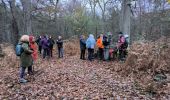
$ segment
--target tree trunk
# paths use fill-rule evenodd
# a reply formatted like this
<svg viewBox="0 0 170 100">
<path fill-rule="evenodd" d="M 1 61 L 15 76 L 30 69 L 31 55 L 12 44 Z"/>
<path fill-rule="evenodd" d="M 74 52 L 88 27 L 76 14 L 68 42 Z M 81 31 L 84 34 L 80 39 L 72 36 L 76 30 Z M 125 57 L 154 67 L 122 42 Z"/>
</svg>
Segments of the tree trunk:
<svg viewBox="0 0 170 100">
<path fill-rule="evenodd" d="M 31 0 L 21 0 L 22 6 L 23 6 L 23 10 L 24 16 L 23 14 L 24 22 L 24 26 L 23 24 L 24 30 L 24 34 L 32 34 L 32 28 L 31 15 Z"/>
<path fill-rule="evenodd" d="M 108 1 L 104 2 L 103 0 L 102 2 L 98 1 L 99 8 L 101 9 L 102 15 L 102 19 L 103 23 L 102 28 L 103 34 L 106 30 L 106 22 L 105 18 L 106 6 Z"/>
<path fill-rule="evenodd" d="M 122 3 L 121 15 L 120 19 L 121 17 L 120 22 L 120 30 L 125 34 L 129 35 L 129 42 L 130 40 L 130 36 L 131 38 L 130 33 L 130 23 L 131 11 L 129 3 L 130 3 L 130 0 L 123 0 Z"/>
<path fill-rule="evenodd" d="M 57 14 L 58 10 L 57 12 L 58 8 L 58 4 L 59 0 L 57 0 L 55 3 L 55 10 L 54 14 L 55 26 L 58 34 L 59 32 L 59 25 L 57 19 L 58 21 Z"/>
<path fill-rule="evenodd" d="M 4 30 L 3 28 L 2 41 L 5 42 L 11 42 L 11 35 L 9 30 L 9 26 L 7 21 L 8 15 L 7 6 L 5 2 L 3 1 L 5 0 L 0 0 L 2 1 L 3 9 L 4 7 L 4 12 L 2 16 L 3 20 L 3 26 Z"/>
<path fill-rule="evenodd" d="M 10 8 L 12 16 L 12 40 L 14 45 L 16 45 L 18 42 L 19 35 L 19 31 L 17 22 L 16 17 L 16 13 L 15 0 L 11 0 L 9 1 L 10 7 Z"/>
<path fill-rule="evenodd" d="M 4 53 L 3 53 L 1 45 L 0 46 L 0 57 L 4 57 Z"/>
</svg>

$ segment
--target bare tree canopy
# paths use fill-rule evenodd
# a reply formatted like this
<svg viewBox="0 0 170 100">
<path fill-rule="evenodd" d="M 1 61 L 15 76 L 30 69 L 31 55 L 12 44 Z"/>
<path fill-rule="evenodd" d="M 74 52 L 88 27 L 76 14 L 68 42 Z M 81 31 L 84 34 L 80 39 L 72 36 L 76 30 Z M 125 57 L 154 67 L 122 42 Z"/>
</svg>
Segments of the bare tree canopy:
<svg viewBox="0 0 170 100">
<path fill-rule="evenodd" d="M 113 36 L 117 37 L 117 32 L 121 31 L 125 34 L 128 34 L 131 38 L 132 41 L 138 38 L 153 39 L 159 38 L 161 36 L 168 35 L 169 29 L 168 27 L 169 23 L 169 3 L 165 0 L 1 0 L 0 5 L 0 16 L 1 14 L 0 20 L 3 24 L 0 25 L 1 28 L 0 33 L 2 39 L 0 40 L 11 42 L 18 37 L 23 34 L 37 34 L 35 35 L 46 34 L 57 35 L 59 34 L 64 36 L 62 37 L 68 38 L 73 35 L 94 33 L 96 35 L 103 33 L 112 32 Z"/>
</svg>

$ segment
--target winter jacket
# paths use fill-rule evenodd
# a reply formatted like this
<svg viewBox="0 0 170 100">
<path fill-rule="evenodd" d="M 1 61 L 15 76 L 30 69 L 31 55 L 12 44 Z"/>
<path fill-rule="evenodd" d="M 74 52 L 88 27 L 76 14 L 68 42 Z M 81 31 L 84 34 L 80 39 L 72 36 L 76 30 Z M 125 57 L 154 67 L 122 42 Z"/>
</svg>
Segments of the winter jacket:
<svg viewBox="0 0 170 100">
<path fill-rule="evenodd" d="M 53 48 L 53 46 L 55 43 L 53 39 L 51 38 L 48 39 L 49 47 L 52 48 Z"/>
<path fill-rule="evenodd" d="M 123 49 L 123 46 L 125 42 L 125 37 L 123 35 L 119 37 L 118 43 L 118 47 L 119 49 Z"/>
<path fill-rule="evenodd" d="M 81 50 L 85 50 L 86 48 L 86 40 L 84 39 L 80 39 L 80 48 Z"/>
<path fill-rule="evenodd" d="M 24 67 L 28 67 L 32 65 L 33 64 L 33 60 L 32 55 L 31 55 L 33 51 L 31 49 L 29 46 L 29 42 L 22 42 L 22 47 L 24 51 L 23 52 L 20 57 L 21 66 Z"/>
<path fill-rule="evenodd" d="M 38 47 L 35 41 L 34 42 L 34 37 L 33 36 L 29 36 L 30 47 L 32 51 L 33 49 L 32 57 L 34 61 L 36 61 L 38 57 Z"/>
<path fill-rule="evenodd" d="M 94 49 L 96 42 L 93 35 L 91 34 L 90 33 L 89 37 L 86 42 L 86 47 L 92 49 Z"/>
<path fill-rule="evenodd" d="M 63 48 L 63 41 L 64 40 L 60 39 L 56 41 L 57 47 L 59 48 Z"/>
<path fill-rule="evenodd" d="M 102 38 L 98 38 L 97 41 L 97 47 L 100 48 L 104 48 L 103 41 L 102 43 Z"/>
<path fill-rule="evenodd" d="M 41 41 L 42 47 L 44 49 L 48 49 L 48 42 L 47 38 L 43 38 Z"/>
<path fill-rule="evenodd" d="M 109 44 L 110 44 L 107 36 L 104 36 L 103 38 L 103 42 L 104 48 L 108 48 Z"/>
<path fill-rule="evenodd" d="M 33 51 L 32 56 L 34 61 L 36 61 L 38 57 L 38 47 L 36 43 L 34 42 L 35 43 L 30 43 L 30 47 Z"/>
<path fill-rule="evenodd" d="M 42 38 L 38 38 L 36 41 L 36 42 L 38 46 L 42 46 L 41 42 Z"/>
</svg>

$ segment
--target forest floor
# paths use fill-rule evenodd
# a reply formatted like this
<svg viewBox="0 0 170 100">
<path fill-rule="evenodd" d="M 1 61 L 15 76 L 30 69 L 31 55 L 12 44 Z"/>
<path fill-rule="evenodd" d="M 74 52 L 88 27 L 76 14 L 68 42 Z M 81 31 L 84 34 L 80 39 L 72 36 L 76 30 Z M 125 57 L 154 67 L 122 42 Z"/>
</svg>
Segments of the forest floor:
<svg viewBox="0 0 170 100">
<path fill-rule="evenodd" d="M 34 78 L 27 76 L 27 79 L 31 81 L 25 84 L 19 84 L 18 81 L 18 68 L 11 67 L 7 68 L 1 68 L 0 73 L 1 78 L 0 83 L 1 84 L 0 89 L 1 94 L 0 99 L 25 99 L 27 98 L 32 100 L 33 99 L 37 99 L 41 100 L 44 99 L 51 100 L 60 99 L 64 100 L 77 99 L 107 99 L 105 98 L 112 100 L 112 99 L 135 98 L 142 98 L 142 96 L 139 96 L 133 87 L 133 81 L 130 79 L 121 78 L 120 76 L 106 68 L 109 66 L 109 62 L 105 62 L 96 60 L 92 62 L 85 60 L 80 60 L 78 56 L 74 56 L 67 58 L 59 59 L 39 60 L 39 64 L 35 64 L 34 68 L 36 72 L 34 76 L 33 75 Z"/>
<path fill-rule="evenodd" d="M 17 57 L 15 57 L 15 53 L 11 50 L 11 47 L 7 47 L 4 52 L 8 52 L 7 56 L 1 60 L 0 75 L 0 100 L 58 100 L 135 100 L 144 99 L 142 100 L 158 99 L 158 97 L 154 97 L 152 94 L 141 91 L 137 86 L 135 81 L 132 77 L 126 76 L 123 77 L 116 69 L 119 69 L 123 64 L 122 62 L 114 61 L 108 61 L 110 62 L 105 61 L 95 60 L 91 62 L 87 60 L 80 60 L 78 55 L 68 56 L 67 54 L 64 58 L 60 59 L 57 58 L 56 55 L 52 58 L 43 60 L 40 56 L 34 67 L 35 73 L 33 76 L 25 76 L 30 81 L 25 84 L 21 84 L 18 82 L 19 70 L 19 61 Z M 168 94 L 163 94 L 159 96 L 159 100 L 167 100 L 170 98 L 170 94 L 166 93 Z M 168 82 L 168 87 L 170 87 L 169 84 Z"/>
</svg>

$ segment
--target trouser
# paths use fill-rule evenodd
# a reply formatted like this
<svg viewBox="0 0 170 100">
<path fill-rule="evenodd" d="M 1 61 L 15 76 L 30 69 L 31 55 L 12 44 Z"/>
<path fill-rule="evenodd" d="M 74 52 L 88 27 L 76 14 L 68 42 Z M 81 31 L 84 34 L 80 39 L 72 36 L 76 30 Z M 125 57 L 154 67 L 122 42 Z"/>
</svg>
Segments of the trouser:
<svg viewBox="0 0 170 100">
<path fill-rule="evenodd" d="M 42 46 L 39 46 L 38 48 L 39 50 L 40 55 L 41 54 L 42 48 Z"/>
<path fill-rule="evenodd" d="M 85 59 L 85 49 L 82 49 L 81 52 L 80 59 Z"/>
<path fill-rule="evenodd" d="M 53 57 L 53 48 L 51 48 L 49 49 L 50 55 L 50 57 Z"/>
<path fill-rule="evenodd" d="M 102 61 L 103 57 L 103 48 L 99 48 L 99 59 L 101 59 Z"/>
<path fill-rule="evenodd" d="M 48 57 L 48 49 L 43 49 L 43 60 L 47 55 Z"/>
<path fill-rule="evenodd" d="M 125 59 L 128 55 L 128 52 L 129 51 L 125 50 Z"/>
<path fill-rule="evenodd" d="M 50 48 L 48 48 L 47 51 L 47 56 L 51 57 L 50 56 Z"/>
<path fill-rule="evenodd" d="M 125 58 L 126 51 L 121 49 L 119 49 L 119 60 L 124 60 Z"/>
<path fill-rule="evenodd" d="M 58 57 L 61 58 L 63 57 L 63 48 L 58 48 Z"/>
<path fill-rule="evenodd" d="M 94 49 L 88 48 L 88 58 L 91 62 L 93 58 Z"/>
<path fill-rule="evenodd" d="M 109 48 L 104 48 L 104 60 L 108 60 L 109 58 Z"/>
<path fill-rule="evenodd" d="M 22 67 L 21 65 L 20 70 L 20 78 L 24 78 L 25 74 L 26 67 Z M 32 66 L 29 66 L 28 69 L 28 74 L 32 74 L 33 73 L 32 68 Z"/>
</svg>

